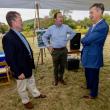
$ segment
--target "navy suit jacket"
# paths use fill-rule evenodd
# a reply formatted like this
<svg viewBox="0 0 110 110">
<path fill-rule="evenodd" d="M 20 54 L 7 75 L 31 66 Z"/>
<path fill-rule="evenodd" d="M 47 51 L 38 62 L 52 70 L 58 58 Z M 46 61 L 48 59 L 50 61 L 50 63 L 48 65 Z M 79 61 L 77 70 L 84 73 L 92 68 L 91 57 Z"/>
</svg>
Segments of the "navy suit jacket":
<svg viewBox="0 0 110 110">
<path fill-rule="evenodd" d="M 30 56 L 29 52 L 25 45 L 19 37 L 14 31 L 10 29 L 8 33 L 3 37 L 2 42 L 3 47 L 6 58 L 6 61 L 8 65 L 9 65 L 14 77 L 17 79 L 18 79 L 18 76 L 22 73 L 24 73 L 25 77 L 28 78 L 32 76 L 32 69 L 35 68 L 33 56 L 33 54 L 31 47 L 29 45 L 31 52 L 31 54 L 32 56 Z"/>
<path fill-rule="evenodd" d="M 100 21 L 97 25 L 96 23 L 96 25 L 92 31 L 91 32 L 92 27 L 90 28 L 88 32 L 85 36 L 85 37 L 81 39 L 81 42 L 83 46 L 81 57 L 82 65 L 86 68 L 99 68 L 103 66 L 103 49 L 104 43 L 106 39 L 109 29 L 109 27 L 107 23 L 106 24 L 105 20 Z"/>
</svg>

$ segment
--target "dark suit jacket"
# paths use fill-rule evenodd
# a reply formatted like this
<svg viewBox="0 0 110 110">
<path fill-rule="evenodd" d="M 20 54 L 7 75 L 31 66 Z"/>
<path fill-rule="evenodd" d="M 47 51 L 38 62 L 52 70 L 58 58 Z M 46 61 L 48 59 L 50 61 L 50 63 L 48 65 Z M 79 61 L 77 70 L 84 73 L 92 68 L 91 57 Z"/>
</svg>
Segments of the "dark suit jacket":
<svg viewBox="0 0 110 110">
<path fill-rule="evenodd" d="M 12 72 L 13 72 L 13 76 L 17 79 L 18 79 L 18 76 L 22 73 L 24 73 L 25 77 L 28 78 L 32 76 L 32 69 L 36 68 L 35 67 L 34 63 L 33 54 L 31 47 L 29 45 L 31 52 L 31 54 L 32 56 L 29 55 L 29 52 L 25 45 L 16 33 L 11 29 L 10 29 L 8 33 L 3 37 L 2 42 L 3 47 L 6 58 L 6 61 L 8 65 L 9 65 Z"/>
<path fill-rule="evenodd" d="M 92 31 L 90 30 L 93 28 L 90 28 L 88 32 L 85 36 L 86 37 L 82 38 L 81 43 L 83 44 L 82 55 L 81 59 L 82 63 L 85 68 L 99 68 L 103 66 L 103 49 L 104 43 L 106 39 L 109 29 L 109 27 L 107 23 L 106 24 L 105 20 L 100 21 L 97 25 L 96 23 L 96 25 Z"/>
</svg>

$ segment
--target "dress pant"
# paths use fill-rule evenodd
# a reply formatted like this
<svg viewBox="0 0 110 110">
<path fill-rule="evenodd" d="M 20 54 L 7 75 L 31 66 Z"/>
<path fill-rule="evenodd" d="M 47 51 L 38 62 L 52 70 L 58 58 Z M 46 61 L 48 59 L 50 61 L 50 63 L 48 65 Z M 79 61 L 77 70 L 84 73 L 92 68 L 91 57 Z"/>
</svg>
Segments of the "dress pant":
<svg viewBox="0 0 110 110">
<path fill-rule="evenodd" d="M 52 55 L 53 64 L 54 70 L 54 77 L 55 81 L 62 80 L 63 80 L 63 77 L 65 68 L 67 61 L 67 48 L 62 49 L 60 50 L 61 49 L 58 50 L 54 49 L 51 55 Z"/>
<path fill-rule="evenodd" d="M 29 99 L 27 89 L 28 89 L 30 93 L 31 93 L 33 97 L 38 97 L 40 94 L 39 90 L 36 88 L 35 79 L 33 74 L 30 78 L 22 80 L 17 80 L 17 89 L 20 96 L 23 104 L 25 104 L 29 102 Z"/>
<path fill-rule="evenodd" d="M 98 95 L 98 91 L 99 79 L 99 70 L 101 69 L 93 68 L 85 68 L 85 73 L 86 81 L 87 89 L 90 89 L 90 94 L 92 97 L 96 97 Z"/>
</svg>

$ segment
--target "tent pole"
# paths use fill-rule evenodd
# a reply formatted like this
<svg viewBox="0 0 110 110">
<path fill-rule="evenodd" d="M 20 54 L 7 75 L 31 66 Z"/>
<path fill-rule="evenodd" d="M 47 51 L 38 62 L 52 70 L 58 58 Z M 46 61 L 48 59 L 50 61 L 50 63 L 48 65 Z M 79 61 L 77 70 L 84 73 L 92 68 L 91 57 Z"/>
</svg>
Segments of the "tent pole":
<svg viewBox="0 0 110 110">
<path fill-rule="evenodd" d="M 40 28 L 40 24 L 39 11 L 39 4 L 37 2 L 36 4 L 37 16 L 37 23 L 38 31 Z"/>
<path fill-rule="evenodd" d="M 36 3 L 36 7 L 37 15 L 37 23 L 38 31 L 40 28 L 40 24 L 39 11 L 39 5 L 40 4 Z M 41 64 L 45 63 L 43 61 L 43 48 L 40 49 L 41 57 Z"/>
<path fill-rule="evenodd" d="M 34 32 L 33 41 L 33 45 L 34 43 L 34 38 L 36 35 L 36 11 L 35 9 L 35 13 L 34 24 Z"/>
</svg>

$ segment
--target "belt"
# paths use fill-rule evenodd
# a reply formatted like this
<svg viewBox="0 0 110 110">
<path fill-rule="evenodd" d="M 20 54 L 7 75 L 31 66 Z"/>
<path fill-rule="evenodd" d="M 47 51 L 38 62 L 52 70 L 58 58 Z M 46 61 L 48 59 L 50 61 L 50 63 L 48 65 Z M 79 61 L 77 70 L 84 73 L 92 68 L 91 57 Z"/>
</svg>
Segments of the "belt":
<svg viewBox="0 0 110 110">
<path fill-rule="evenodd" d="M 55 50 L 63 50 L 67 48 L 65 47 L 61 47 L 63 48 L 52 48 Z"/>
</svg>

